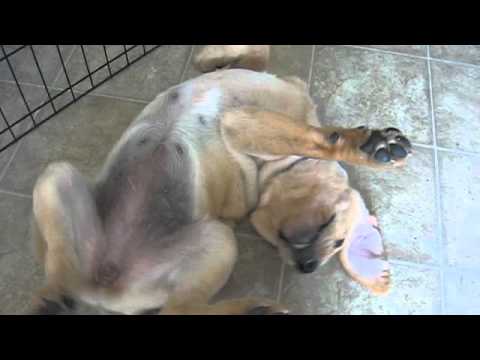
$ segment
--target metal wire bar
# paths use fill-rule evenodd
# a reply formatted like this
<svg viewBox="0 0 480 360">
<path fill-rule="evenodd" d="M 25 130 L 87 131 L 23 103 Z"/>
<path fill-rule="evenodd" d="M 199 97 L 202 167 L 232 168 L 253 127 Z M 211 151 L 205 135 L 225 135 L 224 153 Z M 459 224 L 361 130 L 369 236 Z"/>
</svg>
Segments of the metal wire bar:
<svg viewBox="0 0 480 360">
<path fill-rule="evenodd" d="M 82 45 L 80 45 L 81 50 L 82 54 L 85 64 L 90 81 L 92 87 L 94 87 L 95 86 L 93 80 L 92 75 L 90 71 L 87 58 L 85 53 L 84 46 Z"/>
<path fill-rule="evenodd" d="M 61 61 L 62 66 L 68 85 L 68 89 L 69 87 L 72 96 L 75 101 L 75 95 L 73 91 L 72 84 L 71 84 L 65 64 L 59 45 L 56 45 L 56 48 Z"/>
<path fill-rule="evenodd" d="M 128 65 L 130 65 L 130 62 L 128 57 L 128 53 L 126 45 L 123 45 L 124 51 L 125 49 L 125 54 L 126 60 Z M 130 51 L 133 47 L 129 49 Z"/>
<path fill-rule="evenodd" d="M 107 50 L 105 45 L 103 45 L 103 47 L 105 58 L 107 62 L 108 70 L 111 77 L 112 75 L 112 70 L 111 72 L 110 62 L 108 57 Z"/>
</svg>

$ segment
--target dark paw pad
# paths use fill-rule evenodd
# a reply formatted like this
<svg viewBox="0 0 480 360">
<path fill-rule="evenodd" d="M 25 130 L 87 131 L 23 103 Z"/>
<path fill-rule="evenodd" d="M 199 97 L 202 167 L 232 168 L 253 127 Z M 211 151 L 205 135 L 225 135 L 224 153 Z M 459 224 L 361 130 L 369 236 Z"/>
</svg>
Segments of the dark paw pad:
<svg viewBox="0 0 480 360">
<path fill-rule="evenodd" d="M 59 314 L 63 312 L 63 308 L 61 304 L 57 302 L 50 300 L 46 299 L 42 299 L 42 303 L 39 307 L 34 310 L 32 314 L 35 315 L 55 315 Z"/>
<path fill-rule="evenodd" d="M 383 148 L 382 148 L 375 153 L 374 157 L 377 161 L 382 163 L 386 163 L 390 162 L 392 158 L 387 149 Z"/>
<path fill-rule="evenodd" d="M 67 296 L 62 296 L 62 302 L 68 310 L 74 310 L 76 306 L 76 301 L 71 298 Z"/>
<path fill-rule="evenodd" d="M 378 130 L 372 131 L 370 137 L 367 142 L 360 147 L 360 150 L 367 154 L 379 163 L 387 163 L 399 161 L 404 159 L 411 153 L 412 147 L 410 141 L 405 137 L 402 134 L 397 128 L 388 128 L 382 131 Z"/>
<path fill-rule="evenodd" d="M 288 312 L 277 311 L 279 310 L 269 306 L 258 306 L 248 311 L 246 315 L 256 315 L 260 316 L 261 315 L 286 315 L 287 313 Z"/>
<path fill-rule="evenodd" d="M 406 157 L 408 156 L 408 152 L 405 149 L 405 148 L 397 144 L 390 144 L 389 147 L 391 153 L 394 160 L 407 158 Z"/>
<path fill-rule="evenodd" d="M 393 133 L 398 134 L 402 132 L 399 129 L 391 127 L 392 128 L 388 128 L 383 131 L 384 133 L 388 134 Z"/>
<path fill-rule="evenodd" d="M 370 155 L 373 155 L 379 144 L 381 144 L 384 139 L 380 131 L 374 130 L 376 131 L 372 131 L 371 135 L 367 142 L 359 148 L 362 150 L 362 151 Z"/>
</svg>

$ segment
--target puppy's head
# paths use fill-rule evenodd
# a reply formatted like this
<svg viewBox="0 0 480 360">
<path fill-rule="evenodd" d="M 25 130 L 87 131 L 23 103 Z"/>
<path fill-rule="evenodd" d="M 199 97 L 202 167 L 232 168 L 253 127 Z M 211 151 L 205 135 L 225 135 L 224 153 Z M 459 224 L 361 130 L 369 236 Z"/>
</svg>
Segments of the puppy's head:
<svg viewBox="0 0 480 360">
<path fill-rule="evenodd" d="M 351 205 L 357 200 L 354 191 L 349 187 L 346 175 L 335 163 L 316 160 L 306 160 L 295 168 L 274 178 L 266 187 L 261 197 L 260 205 L 252 216 L 252 223 L 260 234 L 278 247 L 280 254 L 287 263 L 294 266 L 302 273 L 313 273 L 319 266 L 324 264 L 343 248 L 347 237 L 358 216 L 357 207 Z"/>
</svg>

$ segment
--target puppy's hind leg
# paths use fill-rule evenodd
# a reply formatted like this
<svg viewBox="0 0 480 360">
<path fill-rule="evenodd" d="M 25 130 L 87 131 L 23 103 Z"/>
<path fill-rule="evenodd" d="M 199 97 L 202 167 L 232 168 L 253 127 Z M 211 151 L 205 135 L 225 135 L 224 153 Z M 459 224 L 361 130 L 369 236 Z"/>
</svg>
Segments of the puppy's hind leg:
<svg viewBox="0 0 480 360">
<path fill-rule="evenodd" d="M 196 225 L 192 230 L 195 237 L 195 241 L 190 249 L 191 253 L 177 269 L 176 274 L 172 279 L 176 284 L 160 314 L 166 315 L 262 315 L 288 312 L 285 308 L 271 300 L 256 298 L 245 298 L 222 301 L 211 304 L 211 299 L 221 290 L 228 280 L 233 270 L 237 257 L 237 245 L 233 230 L 221 222 L 214 220 L 209 220 Z"/>
<path fill-rule="evenodd" d="M 268 64 L 270 49 L 269 45 L 208 45 L 200 51 L 200 52 L 194 59 L 194 65 L 197 70 L 204 73 L 215 71 L 217 69 L 228 68 L 226 67 L 248 69 L 261 72 L 265 70 Z"/>
<path fill-rule="evenodd" d="M 167 308 L 166 311 L 162 312 L 163 315 L 284 315 L 288 314 L 288 310 L 281 305 L 269 300 L 257 298 L 242 298 L 238 299 L 228 300 L 215 303 L 210 305 L 206 304 L 184 305 L 183 306 Z"/>
<path fill-rule="evenodd" d="M 84 284 L 85 275 L 91 272 L 94 255 L 98 250 L 103 235 L 94 200 L 87 183 L 80 173 L 72 166 L 66 163 L 58 163 L 49 165 L 35 185 L 33 193 L 33 235 L 40 261 L 43 263 L 46 277 L 46 285 L 35 296 L 33 314 L 54 314 L 62 312 L 66 308 L 73 308 L 75 291 Z"/>
</svg>

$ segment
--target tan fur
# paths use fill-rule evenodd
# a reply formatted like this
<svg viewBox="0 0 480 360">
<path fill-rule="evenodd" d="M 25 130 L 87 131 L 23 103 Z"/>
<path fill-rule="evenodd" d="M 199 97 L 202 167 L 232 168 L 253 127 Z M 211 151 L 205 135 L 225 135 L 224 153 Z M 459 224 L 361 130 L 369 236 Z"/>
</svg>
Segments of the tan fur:
<svg viewBox="0 0 480 360">
<path fill-rule="evenodd" d="M 66 181 L 83 181 L 70 165 L 52 164 L 38 180 L 33 193 L 35 238 L 38 246 L 40 259 L 45 265 L 47 283 L 38 295 L 37 309 L 46 308 L 45 300 L 61 302 L 62 296 L 69 296 L 114 311 L 126 314 L 137 314 L 141 309 L 163 307 L 162 314 L 246 314 L 257 308 L 266 314 L 287 312 L 285 308 L 275 302 L 263 299 L 238 299 L 209 305 L 210 299 L 223 287 L 232 272 L 237 256 L 236 240 L 231 227 L 253 210 L 252 223 L 266 240 L 279 247 L 280 252 L 289 262 L 288 253 L 277 239 L 279 228 L 293 229 L 323 223 L 335 210 L 339 215 L 335 225 L 320 248 L 322 260 L 326 261 L 341 249 L 331 250 L 331 240 L 347 236 L 358 215 L 355 204 L 358 199 L 335 160 L 380 168 L 403 165 L 404 160 L 380 166 L 358 148 L 370 138 L 371 130 L 361 129 L 321 128 L 306 85 L 302 80 L 294 77 L 285 78 L 283 82 L 274 78 L 253 88 L 239 79 L 231 79 L 225 72 L 219 71 L 204 76 L 196 85 L 192 99 L 193 103 L 202 101 L 210 89 L 219 83 L 226 89 L 235 89 L 241 103 L 256 103 L 255 107 L 243 107 L 227 111 L 218 121 L 218 132 L 210 132 L 210 139 L 199 148 L 189 139 L 197 133 L 184 130 L 175 135 L 182 137 L 192 154 L 195 176 L 193 187 L 195 224 L 187 226 L 177 242 L 179 247 L 165 262 L 158 265 L 155 271 L 163 277 L 152 286 L 148 272 L 141 278 L 126 278 L 120 285 L 107 287 L 95 283 L 89 275 L 89 264 L 85 264 L 69 237 L 69 220 L 62 217 L 69 210 L 62 208 L 60 184 Z M 263 71 L 268 63 L 269 47 L 265 45 L 212 45 L 203 49 L 195 59 L 196 67 L 205 72 L 228 66 Z M 315 158 L 324 160 L 310 160 L 297 171 L 275 176 L 276 172 L 290 165 L 298 156 Z M 170 100 L 165 92 L 143 110 L 144 117 L 156 113 Z M 143 124 L 137 119 L 117 144 L 107 162 L 126 144 L 129 137 Z M 132 273 L 141 273 L 145 261 L 154 261 L 148 251 L 132 265 Z M 333 133 L 339 133 L 339 140 L 332 143 L 329 139 Z M 88 237 L 80 240 L 90 252 Z M 112 269 L 111 283 L 115 285 L 115 274 Z M 265 164 L 259 173 L 259 163 Z"/>
<path fill-rule="evenodd" d="M 203 48 L 194 60 L 194 64 L 197 69 L 202 72 L 209 72 L 219 68 L 223 68 L 227 67 L 234 68 L 245 68 L 257 71 L 262 71 L 266 69 L 270 52 L 269 46 L 263 45 L 211 45 Z"/>
<path fill-rule="evenodd" d="M 326 222 L 333 213 L 337 213 L 337 217 L 333 231 L 329 233 L 325 242 L 345 238 L 348 230 L 358 214 L 354 210 L 351 204 L 354 199 L 346 177 L 341 172 L 336 163 L 319 160 L 307 160 L 306 164 L 298 164 L 294 171 L 279 175 L 266 184 L 259 206 L 251 217 L 251 221 L 262 236 L 281 249 L 281 253 L 285 255 L 285 260 L 292 264 L 291 260 L 286 249 L 282 248 L 283 242 L 278 239 L 279 229 L 291 230 L 293 233 L 298 228 L 313 226 Z M 333 254 L 327 246 L 326 251 L 321 251 L 321 258 L 325 263 Z"/>
</svg>

